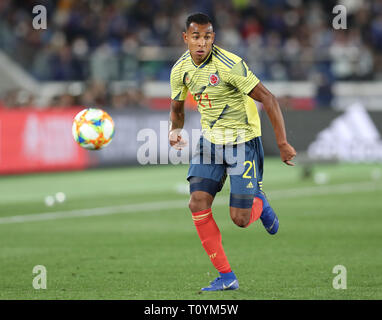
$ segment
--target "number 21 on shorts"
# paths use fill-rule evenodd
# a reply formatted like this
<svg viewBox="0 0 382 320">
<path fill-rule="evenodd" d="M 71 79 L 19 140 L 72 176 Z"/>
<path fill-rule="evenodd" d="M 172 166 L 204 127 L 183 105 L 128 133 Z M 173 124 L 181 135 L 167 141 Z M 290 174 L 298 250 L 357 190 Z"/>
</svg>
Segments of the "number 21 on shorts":
<svg viewBox="0 0 382 320">
<path fill-rule="evenodd" d="M 246 167 L 248 163 L 248 168 L 247 166 L 246 170 L 242 176 L 243 178 L 250 179 L 253 177 L 250 175 L 252 171 L 251 170 L 253 167 L 253 176 L 256 180 L 256 171 L 255 160 L 251 161 L 253 162 L 249 161 L 245 161 L 244 163 L 244 167 Z"/>
</svg>

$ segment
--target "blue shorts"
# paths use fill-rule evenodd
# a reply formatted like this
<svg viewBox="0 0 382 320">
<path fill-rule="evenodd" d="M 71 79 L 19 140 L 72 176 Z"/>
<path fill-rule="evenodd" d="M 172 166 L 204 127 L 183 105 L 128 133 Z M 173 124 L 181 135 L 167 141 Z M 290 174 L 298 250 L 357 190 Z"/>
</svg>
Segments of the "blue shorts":
<svg viewBox="0 0 382 320">
<path fill-rule="evenodd" d="M 216 145 L 201 137 L 190 165 L 187 179 L 190 183 L 190 193 L 197 191 L 204 191 L 209 193 L 213 196 L 220 191 L 224 184 L 227 174 L 230 176 L 230 206 L 241 208 L 252 208 L 253 198 L 262 190 L 263 164 L 264 156 L 261 137 L 257 137 L 247 142 L 235 145 Z"/>
</svg>

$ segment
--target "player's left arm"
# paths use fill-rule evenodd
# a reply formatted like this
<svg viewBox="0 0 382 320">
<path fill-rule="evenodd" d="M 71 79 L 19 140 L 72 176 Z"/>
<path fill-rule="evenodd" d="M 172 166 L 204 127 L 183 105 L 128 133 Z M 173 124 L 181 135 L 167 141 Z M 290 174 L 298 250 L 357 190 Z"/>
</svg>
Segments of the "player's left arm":
<svg viewBox="0 0 382 320">
<path fill-rule="evenodd" d="M 260 81 L 249 93 L 248 95 L 252 98 L 262 103 L 265 110 L 270 120 L 274 130 L 282 161 L 289 165 L 293 166 L 295 164 L 291 160 L 295 157 L 296 153 L 295 149 L 288 143 L 286 135 L 285 124 L 283 116 L 278 102 L 274 95 L 268 90 L 265 87 Z"/>
</svg>

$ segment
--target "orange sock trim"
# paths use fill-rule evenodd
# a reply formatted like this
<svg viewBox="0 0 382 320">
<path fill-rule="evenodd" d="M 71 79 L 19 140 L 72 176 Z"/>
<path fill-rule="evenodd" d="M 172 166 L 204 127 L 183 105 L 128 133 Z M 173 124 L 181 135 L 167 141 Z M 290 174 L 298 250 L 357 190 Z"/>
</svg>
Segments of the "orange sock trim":
<svg viewBox="0 0 382 320">
<path fill-rule="evenodd" d="M 263 208 L 263 202 L 261 198 L 255 197 L 253 201 L 253 205 L 252 206 L 250 220 L 248 224 L 244 227 L 247 227 L 260 218 Z"/>
<path fill-rule="evenodd" d="M 230 266 L 222 245 L 222 240 L 220 231 L 212 215 L 211 209 L 207 209 L 199 212 L 192 213 L 192 218 L 203 247 L 208 255 L 211 261 L 214 266 L 219 272 L 224 273 L 231 272 Z"/>
</svg>

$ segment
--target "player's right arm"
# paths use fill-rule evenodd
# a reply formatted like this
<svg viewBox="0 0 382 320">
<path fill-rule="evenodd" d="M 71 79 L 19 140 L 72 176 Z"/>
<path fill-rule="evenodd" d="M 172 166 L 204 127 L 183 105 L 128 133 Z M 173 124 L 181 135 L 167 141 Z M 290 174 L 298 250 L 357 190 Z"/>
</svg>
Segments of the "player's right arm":
<svg viewBox="0 0 382 320">
<path fill-rule="evenodd" d="M 181 149 L 188 144 L 182 137 L 180 133 L 184 125 L 184 101 L 171 100 L 170 122 L 169 133 L 169 141 L 171 146 L 178 150 L 182 150 Z"/>
<path fill-rule="evenodd" d="M 182 78 L 182 74 L 180 66 L 182 64 L 176 63 L 172 69 L 170 78 L 171 88 L 171 107 L 170 116 L 169 137 L 169 141 L 171 146 L 180 151 L 188 143 L 181 137 L 180 133 L 183 127 L 184 123 L 184 103 L 187 96 L 188 89 L 183 82 Z"/>
</svg>

